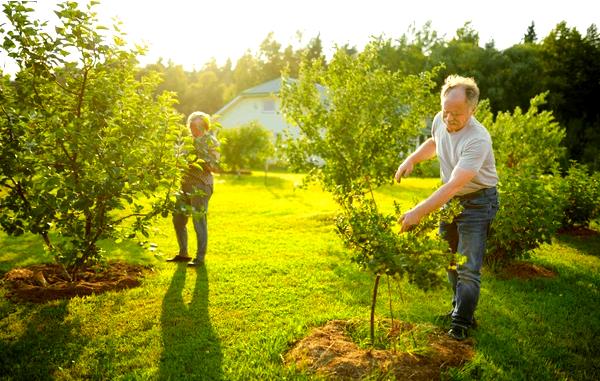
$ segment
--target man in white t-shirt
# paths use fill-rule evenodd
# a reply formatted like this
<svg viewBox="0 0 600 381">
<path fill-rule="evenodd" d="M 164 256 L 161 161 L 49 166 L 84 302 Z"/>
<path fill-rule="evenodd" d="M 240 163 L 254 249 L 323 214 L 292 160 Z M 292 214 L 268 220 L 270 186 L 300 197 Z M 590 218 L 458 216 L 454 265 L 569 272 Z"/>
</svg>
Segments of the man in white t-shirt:
<svg viewBox="0 0 600 381">
<path fill-rule="evenodd" d="M 458 198 L 464 209 L 451 223 L 440 223 L 440 233 L 449 243 L 452 250 L 466 256 L 466 262 L 453 270 L 448 270 L 448 277 L 453 289 L 452 311 L 447 315 L 451 320 L 451 326 L 448 334 L 459 341 L 467 337 L 468 329 L 475 326 L 474 313 L 479 297 L 481 276 L 480 272 L 489 228 L 498 208 L 498 198 L 496 188 L 498 180 L 496 170 L 491 138 L 487 130 L 473 116 L 479 97 L 479 89 L 473 79 L 452 75 L 446 79 L 441 91 L 441 111 L 434 117 L 432 125 L 432 137 L 427 140 L 399 166 L 395 176 L 397 182 L 412 172 L 414 165 L 437 155 L 440 163 L 442 186 L 427 198 L 400 218 L 402 232 L 409 230 L 411 226 L 417 224 L 424 216 L 441 207 L 453 198 Z"/>
</svg>

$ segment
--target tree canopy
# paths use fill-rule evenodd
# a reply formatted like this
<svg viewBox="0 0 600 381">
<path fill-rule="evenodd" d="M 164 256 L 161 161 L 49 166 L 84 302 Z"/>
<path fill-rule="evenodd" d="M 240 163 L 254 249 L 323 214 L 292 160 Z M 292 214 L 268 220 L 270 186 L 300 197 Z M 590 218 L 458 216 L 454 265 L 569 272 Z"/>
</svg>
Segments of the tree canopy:
<svg viewBox="0 0 600 381">
<path fill-rule="evenodd" d="M 412 26 L 403 35 L 396 38 L 379 38 L 378 61 L 394 72 L 398 72 L 404 76 L 431 70 L 443 63 L 444 67 L 433 80 L 439 88 L 447 74 L 455 73 L 475 78 L 480 88 L 482 99 L 489 99 L 491 112 L 506 111 L 511 112 L 517 107 L 527 110 L 531 98 L 548 90 L 547 101 L 543 108 L 553 111 L 557 120 L 566 130 L 564 145 L 568 151 L 562 167 L 567 165 L 569 159 L 586 163 L 595 169 L 600 169 L 600 108 L 596 107 L 595 95 L 600 92 L 600 36 L 595 25 L 590 26 L 584 34 L 561 21 L 545 38 L 538 37 L 533 21 L 524 33 L 522 40 L 503 50 L 498 50 L 493 41 L 482 42 L 478 33 L 468 21 L 449 38 L 442 38 L 428 22 L 420 28 Z M 285 70 L 292 77 L 297 77 L 302 57 L 328 65 L 320 35 L 313 37 L 301 47 L 284 46 L 275 40 L 271 32 L 259 45 L 256 53 L 249 50 L 233 64 L 230 60 L 220 66 L 214 60 L 206 63 L 200 70 L 189 72 L 173 62 L 160 62 L 146 67 L 163 73 L 164 81 L 159 90 L 170 90 L 178 93 L 179 101 L 178 110 L 185 114 L 197 109 L 214 113 L 243 90 L 279 76 Z M 361 53 L 355 46 L 337 46 L 351 55 Z"/>
<path fill-rule="evenodd" d="M 141 235 L 145 236 L 152 217 L 168 213 L 171 203 L 170 193 L 180 175 L 177 151 L 181 152 L 183 127 L 180 116 L 173 107 L 175 100 L 173 92 L 156 92 L 161 76 L 149 71 L 138 77 L 137 58 L 141 51 L 127 49 L 122 35 L 115 31 L 112 41 L 101 34 L 106 29 L 97 23 L 92 4 L 83 10 L 74 2 L 60 3 L 56 13 L 60 22 L 53 32 L 45 31 L 46 21 L 34 19 L 33 10 L 24 2 L 9 2 L 2 7 L 11 25 L 2 30 L 2 46 L 18 65 L 19 69 L 13 81 L 8 76 L 0 76 L 0 226 L 9 234 L 18 235 L 28 232 L 41 235 L 49 252 L 73 274 L 83 265 L 102 259 L 102 250 L 96 243 L 101 239 Z"/>
</svg>

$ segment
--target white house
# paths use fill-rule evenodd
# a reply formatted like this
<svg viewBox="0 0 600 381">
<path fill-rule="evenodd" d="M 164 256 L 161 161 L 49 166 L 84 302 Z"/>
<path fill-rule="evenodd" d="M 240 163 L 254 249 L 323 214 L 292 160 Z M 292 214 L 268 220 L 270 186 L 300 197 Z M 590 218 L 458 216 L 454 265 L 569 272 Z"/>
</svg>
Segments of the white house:
<svg viewBox="0 0 600 381">
<path fill-rule="evenodd" d="M 220 116 L 218 120 L 224 129 L 235 127 L 255 121 L 274 133 L 274 136 L 281 134 L 283 130 L 289 126 L 280 111 L 281 100 L 279 95 L 281 90 L 282 82 L 282 78 L 278 78 L 245 90 L 215 113 Z"/>
<path fill-rule="evenodd" d="M 274 136 L 281 134 L 283 130 L 290 126 L 286 121 L 280 110 L 281 101 L 280 96 L 283 79 L 277 78 L 245 90 L 215 113 L 219 116 L 219 122 L 224 129 L 235 127 L 246 124 L 253 121 L 257 122 L 272 132 Z M 428 121 L 428 126 L 421 131 L 421 135 L 415 138 L 414 143 L 417 148 L 428 136 L 430 131 L 430 121 Z M 324 99 L 326 92 L 324 87 L 320 85 L 316 85 L 318 90 Z M 298 81 L 295 79 L 288 79 L 291 81 Z"/>
</svg>

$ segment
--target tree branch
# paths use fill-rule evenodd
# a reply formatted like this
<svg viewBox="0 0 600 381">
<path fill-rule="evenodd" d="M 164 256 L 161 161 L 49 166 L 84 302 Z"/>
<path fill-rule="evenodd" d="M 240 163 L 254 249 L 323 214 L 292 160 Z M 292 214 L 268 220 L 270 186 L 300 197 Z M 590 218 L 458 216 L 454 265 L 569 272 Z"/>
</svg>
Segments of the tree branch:
<svg viewBox="0 0 600 381">
<path fill-rule="evenodd" d="M 79 90 L 78 98 L 78 102 L 76 110 L 76 114 L 79 119 L 81 116 L 81 110 L 83 103 L 83 99 L 87 82 L 89 68 L 86 65 L 83 70 L 83 78 L 80 91 Z"/>
<path fill-rule="evenodd" d="M 128 218 L 135 217 L 144 217 L 148 215 L 148 213 L 133 213 L 129 215 L 128 215 L 114 221 L 114 224 L 120 223 L 122 221 Z"/>
<path fill-rule="evenodd" d="M 58 78 L 54 75 L 53 76 L 54 80 L 57 85 L 66 92 L 72 95 L 78 95 L 78 93 L 74 91 L 69 89 L 64 85 L 59 82 Z"/>
</svg>

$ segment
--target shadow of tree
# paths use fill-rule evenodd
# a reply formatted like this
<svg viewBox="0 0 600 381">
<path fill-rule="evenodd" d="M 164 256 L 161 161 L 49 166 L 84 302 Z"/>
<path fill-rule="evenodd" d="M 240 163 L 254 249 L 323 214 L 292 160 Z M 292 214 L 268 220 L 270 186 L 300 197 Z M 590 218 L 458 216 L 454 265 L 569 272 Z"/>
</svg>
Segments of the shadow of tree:
<svg viewBox="0 0 600 381">
<path fill-rule="evenodd" d="M 468 372 L 471 377 L 493 379 L 498 377 L 504 379 L 595 379 L 600 373 L 600 369 L 597 365 L 600 358 L 596 350 L 600 336 L 600 318 L 596 312 L 600 307 L 598 292 L 600 284 L 594 274 L 570 270 L 562 266 L 558 266 L 558 276 L 554 278 L 541 278 L 504 280 L 489 276 L 487 289 L 491 291 L 485 295 L 481 312 L 480 327 L 476 332 L 478 350 L 486 360 L 486 364 L 470 366 Z M 515 368 L 509 364 L 522 364 Z M 487 374 L 483 378 L 481 372 Z"/>
<path fill-rule="evenodd" d="M 218 179 L 226 181 L 228 185 L 239 186 L 269 187 L 282 188 L 289 186 L 290 188 L 294 185 L 287 180 L 278 176 L 275 174 L 269 174 L 266 176 L 248 176 L 244 175 L 240 176 L 232 175 L 229 174 L 225 175 L 222 174 Z"/>
<path fill-rule="evenodd" d="M 14 268 L 51 261 L 52 257 L 44 253 L 43 243 L 40 237 L 27 233 L 17 237 L 5 235 L 2 231 L 0 234 L 0 246 L 2 249 L 2 257 L 0 260 L 0 276 Z"/>
<path fill-rule="evenodd" d="M 581 237 L 578 237 L 565 234 L 560 234 L 556 237 L 559 243 L 566 245 L 583 253 L 589 255 L 600 257 L 600 234 Z"/>
<path fill-rule="evenodd" d="M 163 354 L 161 358 L 159 378 L 167 380 L 186 379 L 211 380 L 219 380 L 223 378 L 222 369 L 222 356 L 220 342 L 212 327 L 208 311 L 208 298 L 209 288 L 206 268 L 202 266 L 196 269 L 196 281 L 191 300 L 188 305 L 184 300 L 183 294 L 187 270 L 186 264 L 179 264 L 163 300 L 161 320 L 163 346 L 164 344 Z"/>
<path fill-rule="evenodd" d="M 78 322 L 65 321 L 68 314 L 68 301 L 62 301 L 40 306 L 30 305 L 15 314 L 20 315 L 16 320 L 28 323 L 22 334 L 17 340 L 0 340 L 0 378 L 11 380 L 47 380 L 61 377 L 56 373 L 62 368 L 69 368 L 78 358 L 87 340 L 79 334 L 80 326 Z M 1 311 L 0 318 L 4 316 L 6 311 Z M 7 327 L 0 327 L 3 331 Z"/>
</svg>

